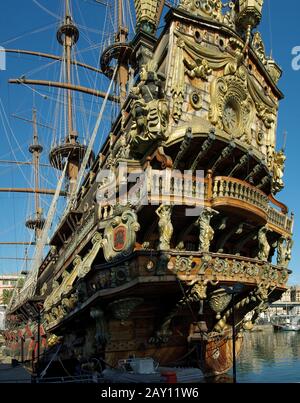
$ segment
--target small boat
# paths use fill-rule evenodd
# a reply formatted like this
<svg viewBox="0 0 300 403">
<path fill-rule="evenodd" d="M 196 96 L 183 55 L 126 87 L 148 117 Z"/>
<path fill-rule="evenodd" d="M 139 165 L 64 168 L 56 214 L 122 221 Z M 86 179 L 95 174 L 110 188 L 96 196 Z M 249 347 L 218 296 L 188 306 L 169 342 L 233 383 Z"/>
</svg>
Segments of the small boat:
<svg viewBox="0 0 300 403">
<path fill-rule="evenodd" d="M 272 322 L 274 330 L 277 331 L 300 331 L 300 320 L 299 315 L 284 315 L 280 316 L 277 316 L 273 318 L 272 317 Z"/>
</svg>

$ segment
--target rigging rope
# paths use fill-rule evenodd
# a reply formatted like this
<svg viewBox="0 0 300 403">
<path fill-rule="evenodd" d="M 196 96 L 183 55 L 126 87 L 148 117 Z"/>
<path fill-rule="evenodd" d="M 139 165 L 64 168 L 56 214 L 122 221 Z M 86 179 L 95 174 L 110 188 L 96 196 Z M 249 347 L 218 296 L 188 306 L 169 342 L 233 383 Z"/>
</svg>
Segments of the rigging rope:
<svg viewBox="0 0 300 403">
<path fill-rule="evenodd" d="M 52 12 L 47 8 L 41 4 L 36 0 L 32 0 L 35 4 L 49 15 L 59 20 L 61 20 L 61 17 L 56 14 Z"/>
<path fill-rule="evenodd" d="M 43 259 L 43 251 L 48 239 L 48 235 L 53 219 L 56 208 L 57 203 L 62 188 L 63 182 L 65 177 L 68 164 L 68 158 L 65 164 L 64 169 L 58 182 L 54 197 L 53 197 L 49 211 L 47 217 L 40 241 L 39 241 L 35 251 L 33 265 L 31 270 L 27 276 L 23 287 L 20 292 L 19 298 L 14 302 L 18 303 L 23 302 L 25 299 L 30 298 L 34 295 L 36 288 L 37 281 L 38 277 L 39 269 Z M 14 308 L 14 305 L 9 305 L 8 310 Z"/>
<path fill-rule="evenodd" d="M 83 177 L 85 172 L 86 167 L 90 158 L 91 153 L 93 148 L 93 145 L 101 123 L 103 114 L 108 100 L 108 98 L 112 88 L 116 74 L 118 70 L 118 65 L 116 65 L 110 84 L 100 110 L 98 118 L 93 132 L 86 152 L 82 162 L 80 170 L 78 175 L 76 191 L 74 194 L 73 200 L 69 201 L 74 205 L 76 198 L 76 196 L 79 190 L 81 183 Z"/>
</svg>

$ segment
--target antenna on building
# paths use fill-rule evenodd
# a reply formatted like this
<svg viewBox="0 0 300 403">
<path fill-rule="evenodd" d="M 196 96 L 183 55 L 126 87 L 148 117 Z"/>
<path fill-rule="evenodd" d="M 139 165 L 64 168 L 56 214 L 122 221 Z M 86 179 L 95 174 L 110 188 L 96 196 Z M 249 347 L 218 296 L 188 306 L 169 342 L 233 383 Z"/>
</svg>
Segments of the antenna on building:
<svg viewBox="0 0 300 403">
<path fill-rule="evenodd" d="M 285 152 L 287 140 L 287 132 L 288 131 L 284 130 L 283 137 L 283 142 L 282 151 Z"/>
</svg>

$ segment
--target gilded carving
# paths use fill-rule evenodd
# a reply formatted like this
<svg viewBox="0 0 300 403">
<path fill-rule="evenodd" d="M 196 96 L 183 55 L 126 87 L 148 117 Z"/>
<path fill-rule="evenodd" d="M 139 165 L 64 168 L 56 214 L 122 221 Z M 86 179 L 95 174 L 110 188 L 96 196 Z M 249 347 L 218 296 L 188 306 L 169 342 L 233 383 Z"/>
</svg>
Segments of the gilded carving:
<svg viewBox="0 0 300 403">
<path fill-rule="evenodd" d="M 168 106 L 163 89 L 165 78 L 161 73 L 157 73 L 157 64 L 152 60 L 142 67 L 140 74 L 141 81 L 137 86 L 132 88 L 131 96 L 134 100 L 132 106 L 132 117 L 133 121 L 129 135 L 129 141 L 133 149 L 142 144 L 157 140 L 162 140 L 166 139 L 166 133 L 168 124 L 169 114 Z"/>
<path fill-rule="evenodd" d="M 199 251 L 205 252 L 209 252 L 210 246 L 211 243 L 214 237 L 214 231 L 211 225 L 210 224 L 211 218 L 216 214 L 218 214 L 218 212 L 209 208 L 205 208 L 202 212 L 197 221 L 196 220 L 196 225 L 198 225 L 200 230 L 199 237 Z"/>
<path fill-rule="evenodd" d="M 280 152 L 275 152 L 273 156 L 273 169 L 272 188 L 272 192 L 275 194 L 283 189 L 284 187 L 283 177 L 284 173 L 286 156 L 285 156 L 283 151 L 278 151 Z"/>
<path fill-rule="evenodd" d="M 200 92 L 196 91 L 193 91 L 190 95 L 190 102 L 192 106 L 195 110 L 197 110 L 201 109 L 202 105 L 202 98 Z"/>
<path fill-rule="evenodd" d="M 293 240 L 289 236 L 289 238 L 282 237 L 278 240 L 277 247 L 277 265 L 281 267 L 287 268 L 291 259 L 291 252 L 293 244 Z"/>
<path fill-rule="evenodd" d="M 114 318 L 119 320 L 123 322 L 128 319 L 131 314 L 135 309 L 137 307 L 143 303 L 145 299 L 141 298 L 123 298 L 125 299 L 120 299 L 113 302 L 108 305 L 108 309 L 112 312 Z"/>
<path fill-rule="evenodd" d="M 275 122 L 276 113 L 275 109 L 271 108 L 270 108 L 262 103 L 263 102 L 256 102 L 255 107 L 256 105 L 257 114 L 258 118 L 260 118 L 264 124 L 267 129 L 270 129 Z"/>
<path fill-rule="evenodd" d="M 204 300 L 207 298 L 207 287 L 210 282 L 215 287 L 218 283 L 218 281 L 215 281 L 207 279 L 200 278 L 192 281 L 186 284 L 190 287 L 190 289 L 188 295 L 188 301 L 193 302 Z"/>
<path fill-rule="evenodd" d="M 266 61 L 265 47 L 260 33 L 258 31 L 254 33 L 252 41 L 252 46 L 255 51 L 255 52 L 263 64 L 266 64 L 267 60 Z"/>
<path fill-rule="evenodd" d="M 190 258 L 181 257 L 178 255 L 177 254 L 175 261 L 175 272 L 178 273 L 182 273 L 189 274 L 193 266 L 193 256 L 188 257 Z"/>
<path fill-rule="evenodd" d="M 138 222 L 136 213 L 132 210 L 126 210 L 119 216 L 114 217 L 105 229 L 103 240 L 103 246 L 104 256 L 107 261 L 110 261 L 119 257 L 126 256 L 131 254 L 135 245 L 136 237 L 136 232 L 141 228 Z"/>
<path fill-rule="evenodd" d="M 167 205 L 162 204 L 156 211 L 157 216 L 158 214 L 159 220 L 158 224 L 159 234 L 159 244 L 158 249 L 161 250 L 166 250 L 170 249 L 170 243 L 173 233 L 173 227 L 171 217 L 172 211 L 172 207 Z"/>
<path fill-rule="evenodd" d="M 47 340 L 47 344 L 49 348 L 54 347 L 56 345 L 61 343 L 63 338 L 62 336 L 58 336 L 54 334 L 52 334 Z"/>
<path fill-rule="evenodd" d="M 258 259 L 266 261 L 268 261 L 271 247 L 270 247 L 267 236 L 268 230 L 266 227 L 263 227 L 259 230 L 258 235 L 258 240 L 259 248 Z"/>
<path fill-rule="evenodd" d="M 225 290 L 221 288 L 211 293 L 211 294 L 209 298 L 209 304 L 211 308 L 216 314 L 216 319 L 221 319 L 221 312 L 223 312 L 228 306 L 232 298 L 232 295 L 228 294 L 227 294 Z"/>
<path fill-rule="evenodd" d="M 240 67 L 234 72 L 235 68 L 235 64 L 228 64 L 226 68 L 224 77 L 218 78 L 212 83 L 211 90 L 211 99 L 212 101 L 209 113 L 209 118 L 212 124 L 213 124 L 229 133 L 234 138 L 241 138 L 245 135 L 245 139 L 249 144 L 251 141 L 251 133 L 250 129 L 254 114 L 254 104 L 252 99 L 249 95 L 247 88 L 247 75 L 244 67 Z"/>
<path fill-rule="evenodd" d="M 204 80 L 208 80 L 208 77 L 211 75 L 212 71 L 211 67 L 209 65 L 208 61 L 205 59 L 197 59 L 194 61 L 189 61 L 188 59 L 184 58 L 184 63 L 186 68 L 185 71 L 186 73 L 190 79 L 199 78 Z"/>
<path fill-rule="evenodd" d="M 182 114 L 182 110 L 184 98 L 185 91 L 184 74 L 183 53 L 184 43 L 185 42 L 180 39 L 177 40 L 177 45 L 174 50 L 174 65 L 171 92 L 173 103 L 172 112 L 172 116 L 175 122 L 179 121 Z"/>
<path fill-rule="evenodd" d="M 97 255 L 99 251 L 103 246 L 103 239 L 100 233 L 96 232 L 91 241 L 93 246 L 92 247 L 84 258 L 82 263 L 78 268 L 78 277 L 81 278 L 85 277 L 87 273 L 91 270 L 91 266 Z"/>
</svg>

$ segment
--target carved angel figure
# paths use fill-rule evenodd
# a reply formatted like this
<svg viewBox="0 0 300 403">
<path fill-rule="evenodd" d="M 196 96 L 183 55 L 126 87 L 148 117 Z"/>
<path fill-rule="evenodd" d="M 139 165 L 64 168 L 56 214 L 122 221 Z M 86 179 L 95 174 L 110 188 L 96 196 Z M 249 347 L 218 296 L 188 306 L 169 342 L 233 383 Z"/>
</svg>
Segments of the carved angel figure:
<svg viewBox="0 0 300 403">
<path fill-rule="evenodd" d="M 158 214 L 159 220 L 158 224 L 159 230 L 159 234 L 160 238 L 159 245 L 159 250 L 166 250 L 170 249 L 170 243 L 173 233 L 173 226 L 171 220 L 172 207 L 167 205 L 162 204 L 156 211 L 157 216 Z"/>
<path fill-rule="evenodd" d="M 137 143 L 146 142 L 150 140 L 154 140 L 165 137 L 169 115 L 168 107 L 163 87 L 165 79 L 164 74 L 156 72 L 157 68 L 157 63 L 151 61 L 142 67 L 140 74 L 140 83 L 132 89 L 131 96 L 134 100 L 132 107 L 132 112 L 133 124 L 130 133 L 129 132 L 131 143 Z"/>
</svg>

